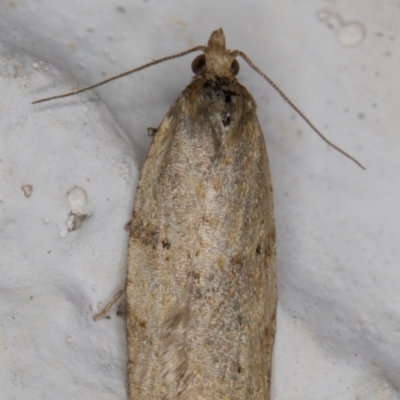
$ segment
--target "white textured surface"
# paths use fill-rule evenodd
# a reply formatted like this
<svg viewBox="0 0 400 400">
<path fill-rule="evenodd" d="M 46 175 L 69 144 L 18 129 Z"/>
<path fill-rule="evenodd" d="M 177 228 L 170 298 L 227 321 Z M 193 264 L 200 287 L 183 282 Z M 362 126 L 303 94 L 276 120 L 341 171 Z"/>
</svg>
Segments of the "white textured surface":
<svg viewBox="0 0 400 400">
<path fill-rule="evenodd" d="M 91 83 L 149 61 L 205 42 L 213 29 L 223 26 L 229 47 L 241 49 L 266 72 L 328 137 L 368 166 L 365 172 L 325 145 L 260 77 L 242 63 L 239 78 L 258 102 L 258 114 L 267 142 L 274 184 L 278 245 L 279 310 L 277 336 L 274 356 L 273 399 L 286 400 L 302 399 L 381 400 L 400 398 L 400 290 L 399 183 L 400 157 L 398 72 L 400 57 L 398 50 L 400 8 L 395 0 L 331 1 L 209 1 L 95 1 L 25 0 L 0 3 L 0 249 L 0 399 L 126 399 L 125 374 L 126 355 L 124 321 L 111 311 L 110 318 L 94 323 L 91 317 L 124 283 L 127 235 L 123 225 L 129 220 L 138 174 L 135 159 L 143 162 L 149 143 L 145 128 L 158 125 L 168 108 L 190 80 L 192 56 L 170 62 L 113 83 L 91 94 L 35 106 L 29 105 L 32 100 Z M 88 216 L 78 229 L 67 231 L 75 214 Z M 62 70 L 61 75 L 47 62 Z"/>
</svg>

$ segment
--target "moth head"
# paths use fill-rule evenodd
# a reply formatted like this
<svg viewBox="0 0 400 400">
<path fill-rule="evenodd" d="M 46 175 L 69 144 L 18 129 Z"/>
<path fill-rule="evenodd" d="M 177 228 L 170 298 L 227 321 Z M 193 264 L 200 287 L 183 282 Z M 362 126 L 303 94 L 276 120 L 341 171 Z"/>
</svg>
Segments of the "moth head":
<svg viewBox="0 0 400 400">
<path fill-rule="evenodd" d="M 239 71 L 239 64 L 236 58 L 236 54 L 233 54 L 230 50 L 226 48 L 224 32 L 221 28 L 212 32 L 207 45 L 203 47 L 203 53 L 195 58 L 192 63 L 192 71 L 198 76 L 210 75 L 211 76 L 236 76 Z"/>
<path fill-rule="evenodd" d="M 197 75 L 202 75 L 206 72 L 207 68 L 207 59 L 205 54 L 201 54 L 196 57 L 192 62 L 191 67 L 193 72 Z M 229 70 L 232 75 L 235 76 L 239 73 L 240 67 L 240 66 L 236 58 L 233 58 Z"/>
</svg>

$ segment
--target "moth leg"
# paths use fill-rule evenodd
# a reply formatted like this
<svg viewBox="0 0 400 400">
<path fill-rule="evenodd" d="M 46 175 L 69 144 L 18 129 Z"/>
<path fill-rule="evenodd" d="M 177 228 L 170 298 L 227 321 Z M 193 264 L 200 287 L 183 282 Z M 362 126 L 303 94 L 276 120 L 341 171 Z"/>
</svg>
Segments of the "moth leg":
<svg viewBox="0 0 400 400">
<path fill-rule="evenodd" d="M 147 132 L 148 136 L 153 137 L 155 136 L 158 130 L 158 128 L 153 128 L 149 127 L 148 129 L 147 127 Z"/>
<path fill-rule="evenodd" d="M 96 321 L 104 316 L 110 309 L 121 297 L 124 293 L 125 291 L 125 287 L 119 291 L 118 292 L 104 308 L 101 312 L 93 316 L 93 320 Z"/>
</svg>

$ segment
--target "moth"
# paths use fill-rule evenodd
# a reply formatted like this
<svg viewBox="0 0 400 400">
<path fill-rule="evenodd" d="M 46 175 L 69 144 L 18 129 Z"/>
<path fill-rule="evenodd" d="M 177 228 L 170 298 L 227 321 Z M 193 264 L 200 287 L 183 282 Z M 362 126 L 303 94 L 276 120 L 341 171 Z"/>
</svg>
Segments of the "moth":
<svg viewBox="0 0 400 400">
<path fill-rule="evenodd" d="M 141 174 L 130 227 L 128 269 L 126 289 L 128 355 L 128 382 L 130 399 L 269 399 L 272 349 L 275 331 L 276 287 L 275 234 L 272 187 L 265 142 L 256 114 L 256 103 L 248 91 L 235 77 L 239 68 L 235 57 L 225 48 L 224 32 L 220 29 L 212 33 L 204 52 L 191 63 L 195 77 L 167 113 L 156 132 Z"/>
<path fill-rule="evenodd" d="M 211 34 L 208 44 L 155 61 L 87 88 L 52 98 L 69 96 L 155 64 L 199 50 L 203 52 L 192 63 L 194 78 L 171 107 L 157 129 L 149 129 L 153 140 L 144 164 L 136 194 L 130 230 L 126 289 L 128 361 L 128 385 L 130 400 L 147 399 L 193 400 L 202 399 L 270 399 L 271 364 L 275 330 L 277 296 L 275 232 L 272 185 L 265 142 L 256 113 L 256 103 L 248 90 L 235 78 L 240 69 L 236 57 L 240 56 L 273 86 L 325 141 L 360 165 L 357 161 L 327 140 L 267 76 L 263 73 L 239 50 L 231 51 L 226 48 L 223 30 L 219 29 Z M 120 291 L 104 311 L 108 309 L 124 291 Z"/>
</svg>

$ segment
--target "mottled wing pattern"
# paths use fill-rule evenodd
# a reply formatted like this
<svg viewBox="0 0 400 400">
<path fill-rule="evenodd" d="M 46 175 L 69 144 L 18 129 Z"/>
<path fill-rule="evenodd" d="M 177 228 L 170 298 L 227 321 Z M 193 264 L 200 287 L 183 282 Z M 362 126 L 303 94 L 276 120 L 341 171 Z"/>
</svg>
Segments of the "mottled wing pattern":
<svg viewBox="0 0 400 400">
<path fill-rule="evenodd" d="M 137 192 L 131 225 L 127 287 L 127 332 L 129 351 L 128 379 L 130 399 L 269 399 L 272 347 L 275 329 L 276 290 L 275 253 L 275 232 L 273 215 L 272 188 L 264 140 L 256 115 L 256 104 L 246 89 L 233 77 L 196 77 L 170 109 L 157 131 L 145 163 Z"/>
</svg>

